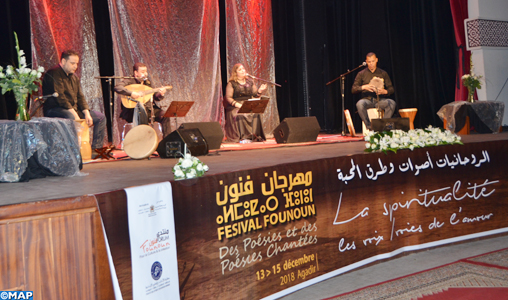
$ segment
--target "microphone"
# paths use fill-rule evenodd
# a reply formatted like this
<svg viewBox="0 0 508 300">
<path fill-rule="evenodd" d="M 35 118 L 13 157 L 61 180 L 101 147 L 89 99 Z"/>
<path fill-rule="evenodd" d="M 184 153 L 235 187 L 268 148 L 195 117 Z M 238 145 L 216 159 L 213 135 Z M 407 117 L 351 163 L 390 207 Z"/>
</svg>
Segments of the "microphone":
<svg viewBox="0 0 508 300">
<path fill-rule="evenodd" d="M 271 82 L 267 80 L 260 78 L 257 77 L 250 74 L 246 73 L 246 76 L 259 80 L 267 84 L 275 85 L 276 86 L 280 87 L 282 86 L 276 83 L 272 82 Z"/>
<path fill-rule="evenodd" d="M 140 78 L 142 82 L 145 82 L 147 86 L 148 85 L 151 85 L 151 82 L 149 80 L 147 75 L 144 76 Z"/>
<path fill-rule="evenodd" d="M 360 66 L 366 66 L 368 64 L 364 61 Z"/>
<path fill-rule="evenodd" d="M 35 98 L 34 102 L 35 101 L 39 100 L 44 99 L 44 100 L 51 97 L 57 97 L 60 95 L 56 92 L 52 93 L 54 94 L 44 95 L 46 96 L 40 96 L 36 98 Z"/>
</svg>

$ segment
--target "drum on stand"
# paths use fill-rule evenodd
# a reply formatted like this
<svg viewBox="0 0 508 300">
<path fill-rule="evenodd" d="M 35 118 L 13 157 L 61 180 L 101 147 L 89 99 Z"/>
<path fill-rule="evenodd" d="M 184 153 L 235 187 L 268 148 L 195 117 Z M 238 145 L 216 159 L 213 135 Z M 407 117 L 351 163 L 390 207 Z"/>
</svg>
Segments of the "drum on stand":
<svg viewBox="0 0 508 300">
<path fill-rule="evenodd" d="M 126 134 L 123 145 L 124 150 L 126 154 L 130 157 L 134 159 L 141 159 L 149 157 L 156 149 L 158 145 L 159 140 L 158 136 L 156 132 L 151 126 L 145 125 L 139 125 L 134 127 Z"/>
<path fill-rule="evenodd" d="M 408 108 L 406 109 L 399 109 L 399 113 L 402 118 L 409 118 L 410 128 L 411 130 L 414 129 L 414 120 L 417 113 L 417 108 Z"/>
</svg>

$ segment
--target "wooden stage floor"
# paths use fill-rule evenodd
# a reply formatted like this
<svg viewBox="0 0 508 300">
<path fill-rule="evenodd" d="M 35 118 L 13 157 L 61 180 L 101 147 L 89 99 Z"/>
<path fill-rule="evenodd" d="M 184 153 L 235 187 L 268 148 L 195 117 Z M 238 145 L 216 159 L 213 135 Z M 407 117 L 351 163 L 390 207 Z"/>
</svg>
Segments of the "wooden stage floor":
<svg viewBox="0 0 508 300">
<path fill-rule="evenodd" d="M 122 189 L 128 187 L 173 180 L 172 168 L 176 163 L 177 159 L 166 159 L 154 158 L 141 160 L 124 160 L 85 164 L 82 170 L 84 176 L 68 177 L 49 177 L 17 183 L 0 183 L 0 206 L 36 201 L 58 199 L 93 194 L 99 194 Z M 239 151 L 229 151 L 219 150 L 218 154 L 198 157 L 211 168 L 204 176 L 278 165 L 302 161 L 310 161 L 324 158 L 344 156 L 362 153 L 365 147 L 363 141 L 350 142 L 321 144 L 314 145 L 273 148 Z M 508 132 L 497 134 L 477 134 L 462 136 L 463 143 L 477 143 L 500 140 L 508 140 Z"/>
</svg>

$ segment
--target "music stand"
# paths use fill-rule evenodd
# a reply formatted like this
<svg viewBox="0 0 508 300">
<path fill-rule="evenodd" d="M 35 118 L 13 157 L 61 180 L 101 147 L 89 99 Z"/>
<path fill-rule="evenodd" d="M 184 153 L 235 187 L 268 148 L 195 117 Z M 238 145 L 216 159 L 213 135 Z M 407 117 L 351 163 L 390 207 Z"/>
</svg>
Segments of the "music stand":
<svg viewBox="0 0 508 300">
<path fill-rule="evenodd" d="M 270 99 L 271 98 L 264 98 L 260 99 L 252 99 L 244 101 L 238 112 L 239 113 L 256 113 L 260 114 L 264 113 Z M 251 133 L 251 142 L 254 138 L 254 134 L 252 130 Z"/>
<path fill-rule="evenodd" d="M 169 108 L 167 110 L 163 117 L 167 117 L 169 118 L 174 117 L 175 119 L 175 128 L 178 128 L 177 123 L 177 117 L 185 117 L 188 112 L 194 103 L 194 101 L 172 101 Z"/>
<path fill-rule="evenodd" d="M 264 113 L 265 110 L 269 101 L 269 98 L 264 98 L 262 99 L 256 99 L 244 101 L 238 112 L 239 113 Z"/>
</svg>

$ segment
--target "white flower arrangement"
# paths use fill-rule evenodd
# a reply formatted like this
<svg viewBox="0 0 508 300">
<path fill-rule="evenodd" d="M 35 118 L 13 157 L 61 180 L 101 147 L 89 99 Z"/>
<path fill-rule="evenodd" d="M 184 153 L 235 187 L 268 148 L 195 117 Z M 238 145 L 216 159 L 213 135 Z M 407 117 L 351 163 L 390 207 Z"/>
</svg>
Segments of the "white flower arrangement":
<svg viewBox="0 0 508 300">
<path fill-rule="evenodd" d="M 470 62 L 470 74 L 466 74 L 461 77 L 463 85 L 467 88 L 468 88 L 468 102 L 474 102 L 473 97 L 476 89 L 481 89 L 481 82 L 482 76 L 480 75 L 476 75 L 473 70 L 474 70 L 474 66 L 472 61 L 472 57 L 471 55 Z"/>
<path fill-rule="evenodd" d="M 25 55 L 24 51 L 20 49 L 17 35 L 14 31 L 19 67 L 17 68 L 14 66 L 10 65 L 5 69 L 0 65 L 0 86 L 2 90 L 2 94 L 12 90 L 15 96 L 18 106 L 18 115 L 21 109 L 26 110 L 27 105 L 26 100 L 27 96 L 33 92 L 38 90 L 44 68 L 40 67 L 36 70 L 27 67 Z M 27 116 L 22 116 L 23 120 L 29 117 Z"/>
<path fill-rule="evenodd" d="M 386 154 L 388 150 L 396 153 L 399 149 L 410 149 L 411 151 L 416 148 L 444 145 L 457 144 L 462 144 L 460 136 L 441 128 L 435 128 L 430 126 L 425 129 L 416 129 L 406 132 L 402 130 L 395 130 L 379 132 L 370 131 L 365 137 L 366 147 L 365 151 L 368 152 L 382 151 Z"/>
<path fill-rule="evenodd" d="M 189 179 L 197 177 L 203 176 L 205 172 L 209 170 L 209 167 L 205 164 L 201 162 L 198 158 L 194 157 L 190 154 L 185 154 L 184 158 L 180 158 L 178 163 L 172 168 L 175 180 Z"/>
</svg>

